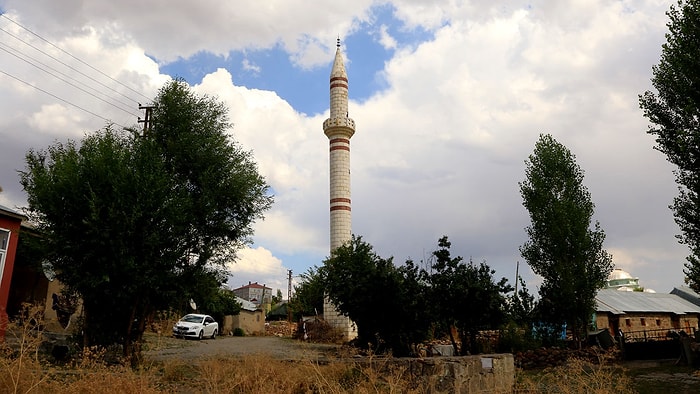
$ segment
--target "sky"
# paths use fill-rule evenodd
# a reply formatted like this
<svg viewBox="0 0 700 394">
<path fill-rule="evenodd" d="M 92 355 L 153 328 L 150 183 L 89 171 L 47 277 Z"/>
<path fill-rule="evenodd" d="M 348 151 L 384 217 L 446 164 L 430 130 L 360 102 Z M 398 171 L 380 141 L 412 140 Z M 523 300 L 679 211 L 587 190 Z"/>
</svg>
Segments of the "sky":
<svg viewBox="0 0 700 394">
<path fill-rule="evenodd" d="M 486 263 L 513 284 L 517 265 L 532 294 L 541 282 L 518 253 L 530 222 L 518 188 L 525 175 L 525 162 L 541 134 L 550 134 L 574 153 L 595 206 L 594 220 L 599 221 L 615 266 L 631 273 L 647 288 L 666 293 L 683 283 L 683 266 L 689 249 L 675 240 L 679 230 L 668 207 L 677 192 L 672 167 L 654 147 L 654 137 L 647 134 L 648 123 L 638 106 L 638 95 L 651 88 L 652 66 L 659 62 L 671 0 L 470 1 L 360 0 L 349 2 L 282 0 L 225 2 L 213 0 L 188 1 L 0 0 L 0 188 L 0 205 L 25 207 L 27 197 L 18 181 L 28 149 L 41 150 L 56 142 L 76 141 L 110 123 L 125 127 L 138 125 L 139 104 L 147 104 L 169 78 L 184 78 L 196 93 L 217 97 L 229 107 L 232 137 L 251 153 L 274 194 L 275 204 L 255 226 L 254 242 L 228 265 L 232 289 L 255 281 L 286 294 L 289 269 L 294 281 L 329 255 L 329 187 L 328 142 L 321 125 L 329 114 L 329 74 L 339 36 L 349 79 L 349 114 L 357 124 L 351 144 L 352 232 L 373 246 L 378 255 L 396 262 L 427 260 L 443 234 L 450 238 L 452 255 Z"/>
</svg>

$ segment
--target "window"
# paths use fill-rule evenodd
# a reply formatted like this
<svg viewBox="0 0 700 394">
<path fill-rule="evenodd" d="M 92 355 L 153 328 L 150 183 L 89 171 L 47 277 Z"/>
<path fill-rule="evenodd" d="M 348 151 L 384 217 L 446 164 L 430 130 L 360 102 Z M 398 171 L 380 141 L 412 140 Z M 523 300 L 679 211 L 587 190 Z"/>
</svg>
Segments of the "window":
<svg viewBox="0 0 700 394">
<path fill-rule="evenodd" d="M 631 320 L 628 318 L 626 318 L 625 321 L 625 323 L 627 327 L 631 327 Z"/>
<path fill-rule="evenodd" d="M 5 229 L 0 228 L 0 280 L 1 282 L 4 271 L 5 261 L 7 250 L 9 246 L 10 231 Z"/>
<path fill-rule="evenodd" d="M 656 326 L 661 326 L 661 321 L 660 319 L 656 319 Z"/>
<path fill-rule="evenodd" d="M 641 327 L 642 326 L 646 326 L 646 322 L 645 318 L 640 318 Z"/>
</svg>

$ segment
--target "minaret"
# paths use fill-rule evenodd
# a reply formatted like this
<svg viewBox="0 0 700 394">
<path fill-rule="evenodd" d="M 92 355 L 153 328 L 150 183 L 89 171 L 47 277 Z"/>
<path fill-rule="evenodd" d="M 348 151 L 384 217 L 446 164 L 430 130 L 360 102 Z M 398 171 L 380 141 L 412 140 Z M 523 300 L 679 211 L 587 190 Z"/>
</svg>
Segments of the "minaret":
<svg viewBox="0 0 700 394">
<path fill-rule="evenodd" d="M 350 139 L 355 132 L 355 122 L 349 117 L 348 106 L 348 80 L 340 47 L 340 39 L 338 39 L 337 48 L 330 78 L 330 117 L 323 124 L 324 133 L 328 137 L 330 145 L 330 248 L 331 254 L 337 248 L 351 239 L 352 234 L 351 225 L 350 161 Z"/>
<path fill-rule="evenodd" d="M 330 117 L 324 121 L 323 126 L 324 133 L 329 138 L 330 174 L 330 251 L 331 255 L 338 247 L 351 240 L 352 235 L 351 222 L 350 165 L 350 139 L 355 132 L 355 122 L 349 117 L 348 106 L 348 80 L 340 47 L 340 39 L 338 39 L 335 57 L 330 77 Z M 333 327 L 342 332 L 346 340 L 353 340 L 358 334 L 354 323 L 346 316 L 339 313 L 335 305 L 331 303 L 328 297 L 324 297 L 324 319 Z"/>
</svg>

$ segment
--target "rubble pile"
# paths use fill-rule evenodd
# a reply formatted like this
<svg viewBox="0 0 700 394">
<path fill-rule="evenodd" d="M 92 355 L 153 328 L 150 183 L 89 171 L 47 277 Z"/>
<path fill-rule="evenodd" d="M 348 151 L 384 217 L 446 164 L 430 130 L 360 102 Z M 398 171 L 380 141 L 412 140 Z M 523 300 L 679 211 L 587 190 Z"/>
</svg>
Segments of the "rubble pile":
<svg viewBox="0 0 700 394">
<path fill-rule="evenodd" d="M 296 329 L 296 323 L 284 321 L 272 321 L 265 324 L 265 335 L 268 336 L 289 337 L 293 337 L 295 333 Z"/>
</svg>

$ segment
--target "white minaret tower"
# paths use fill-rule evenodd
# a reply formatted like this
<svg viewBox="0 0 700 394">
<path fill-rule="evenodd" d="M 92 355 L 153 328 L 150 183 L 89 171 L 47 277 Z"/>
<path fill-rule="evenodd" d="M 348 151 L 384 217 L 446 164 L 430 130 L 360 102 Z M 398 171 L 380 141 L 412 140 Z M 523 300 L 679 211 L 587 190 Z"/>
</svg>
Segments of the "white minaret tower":
<svg viewBox="0 0 700 394">
<path fill-rule="evenodd" d="M 351 222 L 350 164 L 350 139 L 355 132 L 355 122 L 349 117 L 348 106 L 348 80 L 340 47 L 340 39 L 338 39 L 335 57 L 330 77 L 330 116 L 323 124 L 324 133 L 329 138 L 330 154 L 330 253 L 351 239 L 352 235 Z M 354 323 L 346 316 L 341 315 L 327 297 L 324 300 L 324 319 L 332 326 L 342 331 L 347 340 L 354 339 L 357 335 Z"/>
<path fill-rule="evenodd" d="M 348 80 L 338 39 L 337 48 L 330 78 L 330 117 L 323 124 L 324 133 L 328 137 L 330 145 L 330 249 L 331 253 L 344 243 L 350 240 L 352 235 L 351 224 L 350 162 L 350 139 L 355 132 L 355 122 L 349 117 L 348 106 Z"/>
</svg>

